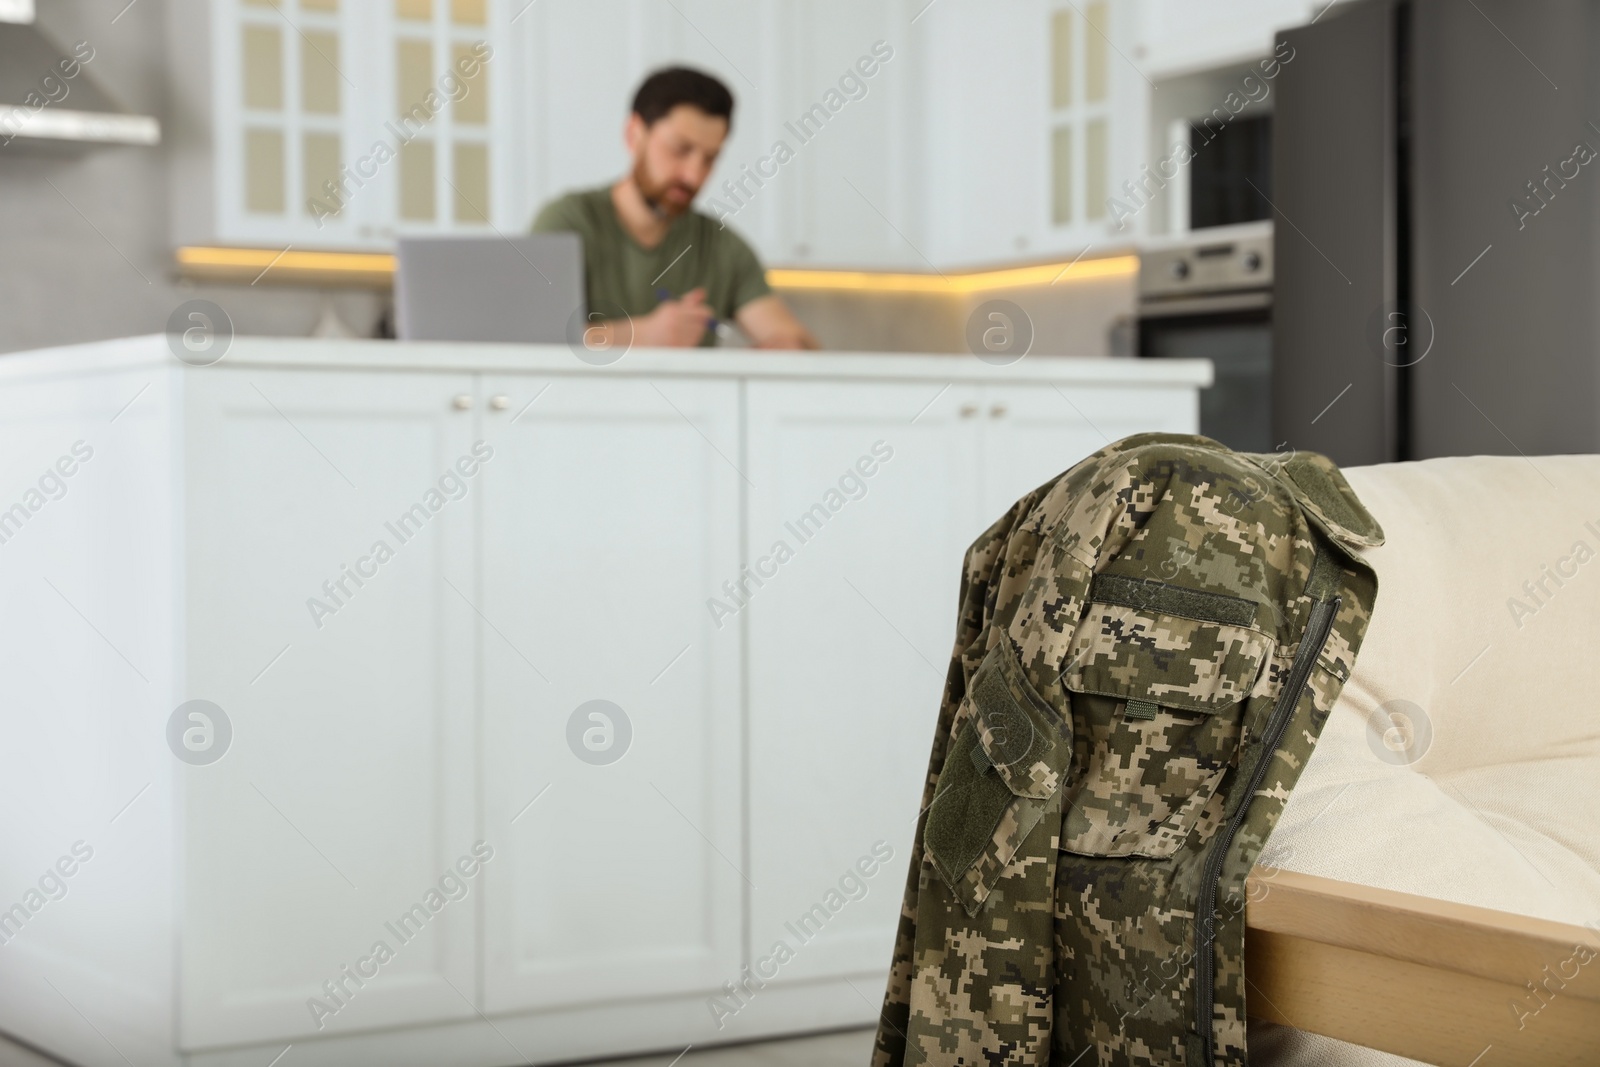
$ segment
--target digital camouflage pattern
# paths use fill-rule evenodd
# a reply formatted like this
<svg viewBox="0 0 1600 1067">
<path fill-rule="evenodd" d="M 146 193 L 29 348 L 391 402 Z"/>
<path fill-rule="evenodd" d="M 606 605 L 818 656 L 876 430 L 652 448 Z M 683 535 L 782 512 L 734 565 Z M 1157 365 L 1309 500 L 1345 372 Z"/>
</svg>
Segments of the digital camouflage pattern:
<svg viewBox="0 0 1600 1067">
<path fill-rule="evenodd" d="M 1245 1062 L 1244 885 L 1352 667 L 1375 602 L 1376 580 L 1359 549 L 1381 543 L 1382 533 L 1329 460 L 1312 455 L 1244 456 L 1202 437 L 1149 434 L 1114 443 L 1023 498 L 968 549 L 962 578 L 957 636 L 936 732 L 873 1066 L 1043 1064 L 1113 1067 L 1241 1065 Z M 1216 874 L 1214 906 L 1201 922 L 1208 873 Z"/>
</svg>

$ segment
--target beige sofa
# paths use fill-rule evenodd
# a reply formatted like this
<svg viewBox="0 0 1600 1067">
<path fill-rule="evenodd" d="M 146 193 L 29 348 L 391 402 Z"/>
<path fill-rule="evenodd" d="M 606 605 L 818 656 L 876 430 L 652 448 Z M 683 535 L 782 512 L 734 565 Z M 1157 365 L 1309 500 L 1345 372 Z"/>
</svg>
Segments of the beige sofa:
<svg viewBox="0 0 1600 1067">
<path fill-rule="evenodd" d="M 1380 581 L 1376 613 L 1355 669 L 1255 873 L 1248 915 L 1252 1063 L 1286 1067 L 1404 1064 L 1415 1061 L 1460 1066 L 1600 1064 L 1600 456 L 1454 458 L 1347 470 L 1348 481 L 1386 530 L 1386 544 L 1367 553 Z"/>
</svg>

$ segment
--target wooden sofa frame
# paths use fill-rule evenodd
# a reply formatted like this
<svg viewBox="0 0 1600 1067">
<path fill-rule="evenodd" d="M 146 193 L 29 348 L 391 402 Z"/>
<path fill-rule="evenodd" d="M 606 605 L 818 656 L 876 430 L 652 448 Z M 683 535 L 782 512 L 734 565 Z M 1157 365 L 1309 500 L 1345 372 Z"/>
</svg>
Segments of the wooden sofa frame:
<svg viewBox="0 0 1600 1067">
<path fill-rule="evenodd" d="M 1600 926 L 1576 926 L 1260 866 L 1250 876 L 1246 921 L 1247 1002 L 1251 1016 L 1444 1067 L 1593 1067 L 1600 1064 Z"/>
</svg>

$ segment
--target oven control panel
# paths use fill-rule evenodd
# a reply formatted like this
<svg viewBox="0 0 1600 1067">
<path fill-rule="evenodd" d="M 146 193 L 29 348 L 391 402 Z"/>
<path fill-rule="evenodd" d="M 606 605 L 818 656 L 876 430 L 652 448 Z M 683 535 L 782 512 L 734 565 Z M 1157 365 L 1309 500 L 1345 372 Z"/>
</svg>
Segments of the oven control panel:
<svg viewBox="0 0 1600 1067">
<path fill-rule="evenodd" d="M 1144 251 L 1140 258 L 1139 299 L 1180 297 L 1270 288 L 1273 282 L 1272 236 L 1265 234 Z"/>
</svg>

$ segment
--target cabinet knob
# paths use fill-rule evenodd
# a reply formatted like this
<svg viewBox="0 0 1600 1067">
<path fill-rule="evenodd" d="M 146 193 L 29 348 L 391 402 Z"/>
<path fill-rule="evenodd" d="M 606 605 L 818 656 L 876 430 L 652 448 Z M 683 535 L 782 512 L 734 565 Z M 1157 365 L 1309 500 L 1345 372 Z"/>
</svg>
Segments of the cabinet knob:
<svg viewBox="0 0 1600 1067">
<path fill-rule="evenodd" d="M 508 396 L 502 394 L 498 394 L 491 397 L 489 401 L 489 407 L 494 410 L 504 410 L 508 408 L 510 401 Z"/>
<path fill-rule="evenodd" d="M 963 418 L 971 418 L 978 414 L 979 409 L 978 405 L 969 403 L 962 405 L 959 409 L 959 415 Z"/>
<path fill-rule="evenodd" d="M 467 394 L 458 394 L 452 398 L 452 407 L 456 410 L 469 410 L 472 404 L 472 397 Z"/>
<path fill-rule="evenodd" d="M 1003 404 L 994 404 L 991 408 L 989 413 L 991 418 L 999 418 L 1004 417 L 1007 413 L 1007 407 Z"/>
</svg>

